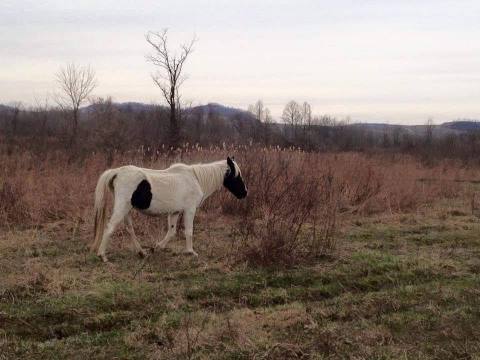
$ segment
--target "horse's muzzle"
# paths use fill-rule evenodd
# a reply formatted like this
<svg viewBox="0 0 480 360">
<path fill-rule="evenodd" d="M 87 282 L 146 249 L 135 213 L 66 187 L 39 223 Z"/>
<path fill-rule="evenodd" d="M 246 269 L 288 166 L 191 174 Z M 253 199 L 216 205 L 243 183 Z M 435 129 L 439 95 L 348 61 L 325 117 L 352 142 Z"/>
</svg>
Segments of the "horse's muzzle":
<svg viewBox="0 0 480 360">
<path fill-rule="evenodd" d="M 247 195 L 247 191 L 244 191 L 238 194 L 235 194 L 235 196 L 239 199 L 244 199 Z"/>
</svg>

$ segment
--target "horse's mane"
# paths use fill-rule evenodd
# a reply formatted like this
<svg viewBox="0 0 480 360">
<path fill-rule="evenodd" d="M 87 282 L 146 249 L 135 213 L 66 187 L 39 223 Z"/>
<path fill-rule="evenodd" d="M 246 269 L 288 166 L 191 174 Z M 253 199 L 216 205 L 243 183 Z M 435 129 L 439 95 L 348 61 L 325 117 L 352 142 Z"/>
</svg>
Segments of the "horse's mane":
<svg viewBox="0 0 480 360">
<path fill-rule="evenodd" d="M 226 168 L 226 160 L 222 160 L 216 162 L 204 164 L 200 164 L 190 165 L 205 195 L 208 196 L 216 190 L 222 185 L 225 174 Z"/>
</svg>

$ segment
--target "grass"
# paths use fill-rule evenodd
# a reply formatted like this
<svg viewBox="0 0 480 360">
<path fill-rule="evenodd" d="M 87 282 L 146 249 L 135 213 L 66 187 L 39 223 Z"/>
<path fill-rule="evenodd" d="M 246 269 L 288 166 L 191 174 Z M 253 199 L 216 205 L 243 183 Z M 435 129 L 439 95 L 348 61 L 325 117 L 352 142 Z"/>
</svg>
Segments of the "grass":
<svg viewBox="0 0 480 360">
<path fill-rule="evenodd" d="M 455 204 L 440 203 L 417 214 L 352 217 L 345 221 L 336 252 L 332 256 L 288 270 L 251 268 L 231 261 L 229 230 L 222 219 L 201 214 L 197 225 L 195 245 L 201 256 L 197 259 L 180 254 L 183 240 L 176 240 L 169 251 L 153 254 L 141 269 L 142 262 L 127 248 L 128 240 L 121 231 L 112 242 L 112 265 L 105 265 L 87 252 L 89 232 L 82 228 L 76 230 L 62 225 L 52 228 L 4 230 L 0 237 L 0 359 L 27 358 L 32 359 L 97 358 L 145 359 L 328 359 L 332 358 L 413 359 L 467 359 L 480 357 L 480 248 L 478 219 Z"/>
</svg>

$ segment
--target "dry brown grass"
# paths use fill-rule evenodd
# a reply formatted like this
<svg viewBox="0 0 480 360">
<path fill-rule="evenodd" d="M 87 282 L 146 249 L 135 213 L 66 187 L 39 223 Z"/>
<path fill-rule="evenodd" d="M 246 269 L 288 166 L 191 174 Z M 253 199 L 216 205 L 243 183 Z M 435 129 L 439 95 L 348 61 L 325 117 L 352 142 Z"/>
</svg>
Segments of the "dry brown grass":
<svg viewBox="0 0 480 360">
<path fill-rule="evenodd" d="M 131 251 L 127 233 L 120 229 L 111 243 L 111 266 L 106 266 L 87 251 L 92 239 L 91 199 L 98 175 L 107 167 L 107 160 L 96 153 L 74 161 L 61 153 L 52 153 L 41 159 L 26 153 L 0 157 L 1 173 L 0 184 L 9 184 L 1 193 L 0 273 L 0 358 L 11 358 L 251 359 L 398 358 L 452 359 L 476 357 L 480 352 L 478 321 L 480 317 L 478 215 L 471 201 L 478 192 L 477 183 L 478 169 L 466 169 L 456 163 L 447 162 L 428 168 L 409 157 L 357 154 L 321 154 L 271 149 L 187 149 L 170 159 L 165 156 L 145 157 L 141 152 L 113 156 L 112 167 L 128 163 L 161 169 L 173 161 L 197 162 L 215 160 L 234 154 L 249 184 L 249 195 L 245 201 L 238 201 L 225 191 L 213 196 L 196 216 L 194 245 L 201 256 L 197 259 L 180 255 L 185 241 L 172 241 L 169 251 L 154 253 L 144 265 Z M 143 245 L 149 245 L 162 236 L 165 221 L 135 215 L 136 231 Z M 249 236 L 239 241 L 241 231 Z M 265 261 L 271 253 L 274 261 Z"/>
<path fill-rule="evenodd" d="M 107 162 L 113 167 L 128 164 L 154 168 L 163 168 L 176 161 L 191 163 L 217 160 L 229 154 L 235 156 L 240 165 L 249 188 L 249 195 L 245 201 L 236 201 L 225 191 L 211 198 L 204 206 L 206 212 L 214 216 L 230 217 L 236 225 L 232 234 L 239 241 L 237 258 L 264 265 L 292 265 L 306 258 L 330 253 L 335 248 L 335 234 L 339 215 L 355 213 L 365 215 L 384 212 L 393 213 L 414 211 L 440 198 L 453 198 L 461 193 L 459 180 L 470 180 L 478 177 L 478 169 L 466 169 L 454 162 L 445 162 L 433 167 L 425 167 L 411 156 L 369 156 L 358 153 L 329 154 L 309 153 L 293 149 L 235 147 L 227 149 L 215 147 L 207 148 L 185 146 L 172 155 L 158 153 L 151 155 L 145 150 L 120 154 L 112 158 L 93 153 L 76 160 L 62 152 L 51 152 L 39 157 L 27 152 L 10 156 L 0 155 L 1 172 L 0 183 L 0 225 L 4 227 L 18 226 L 39 228 L 60 227 L 74 234 L 91 233 L 93 191 L 99 174 L 108 167 Z M 137 227 L 141 236 L 152 238 L 162 230 L 160 224 L 138 216 Z"/>
<path fill-rule="evenodd" d="M 240 147 L 228 149 L 214 148 L 186 147 L 171 157 L 161 154 L 145 157 L 141 151 L 125 153 L 115 157 L 110 167 L 131 164 L 144 167 L 163 168 L 176 161 L 189 163 L 213 161 L 233 153 L 241 166 L 250 190 L 250 195 L 245 204 L 234 202 L 226 192 L 206 203 L 207 210 L 214 210 L 220 206 L 224 214 L 228 214 L 251 210 L 253 203 L 271 203 L 284 197 L 303 203 L 312 195 L 316 202 L 325 202 L 322 198 L 315 198 L 317 191 L 320 195 L 328 191 L 326 182 L 330 181 L 335 187 L 341 211 L 357 212 L 367 214 L 388 211 L 395 213 L 414 210 L 439 198 L 458 196 L 460 189 L 457 181 L 468 181 L 478 179 L 479 168 L 466 168 L 449 160 L 434 167 L 425 167 L 412 157 L 404 155 L 388 156 L 369 156 L 359 153 L 326 154 L 310 153 L 294 150 L 282 150 L 271 148 L 254 148 Z M 27 152 L 10 156 L 0 154 L 0 213 L 4 223 L 38 225 L 56 221 L 71 222 L 90 222 L 93 190 L 100 173 L 107 168 L 107 160 L 101 154 L 92 154 L 76 161 L 62 152 L 53 152 L 39 158 Z"/>
</svg>

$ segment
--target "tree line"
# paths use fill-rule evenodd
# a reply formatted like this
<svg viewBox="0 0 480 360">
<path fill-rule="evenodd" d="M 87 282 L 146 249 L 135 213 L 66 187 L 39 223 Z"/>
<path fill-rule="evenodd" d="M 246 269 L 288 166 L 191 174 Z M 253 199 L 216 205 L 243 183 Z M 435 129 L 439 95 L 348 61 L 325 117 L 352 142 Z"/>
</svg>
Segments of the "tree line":
<svg viewBox="0 0 480 360">
<path fill-rule="evenodd" d="M 55 75 L 58 91 L 51 97 L 36 101 L 35 105 L 27 107 L 18 101 L 0 107 L 0 137 L 5 140 L 3 149 L 10 153 L 20 148 L 29 148 L 39 152 L 55 149 L 67 149 L 72 152 L 101 151 L 110 154 L 141 148 L 148 154 L 160 151 L 171 151 L 186 144 L 210 145 L 233 144 L 285 147 L 294 147 L 307 151 L 383 151 L 412 153 L 429 160 L 440 157 L 453 157 L 475 162 L 480 149 L 480 133 L 473 131 L 436 136 L 434 123 L 429 119 L 422 133 L 414 134 L 399 126 L 382 132 L 370 130 L 364 126 L 356 126 L 349 123 L 349 119 L 339 119 L 326 115 L 314 115 L 310 103 L 290 101 L 284 107 L 280 122 L 274 122 L 270 111 L 261 100 L 249 106 L 247 111 L 231 111 L 227 116 L 213 106 L 192 107 L 182 101 L 181 87 L 185 80 L 184 67 L 196 42 L 196 36 L 175 51 L 170 47 L 167 29 L 160 32 L 149 32 L 144 36 L 152 51 L 145 59 L 155 67 L 151 77 L 154 84 L 158 87 L 166 105 L 153 104 L 138 110 L 116 104 L 110 98 L 94 97 L 93 93 L 98 84 L 95 72 L 91 67 L 71 64 L 61 67 Z"/>
</svg>

